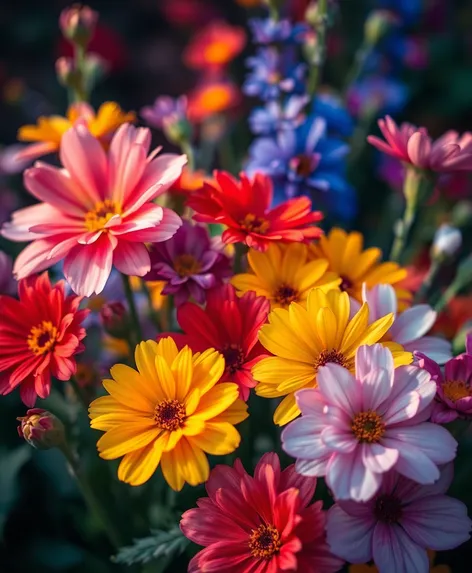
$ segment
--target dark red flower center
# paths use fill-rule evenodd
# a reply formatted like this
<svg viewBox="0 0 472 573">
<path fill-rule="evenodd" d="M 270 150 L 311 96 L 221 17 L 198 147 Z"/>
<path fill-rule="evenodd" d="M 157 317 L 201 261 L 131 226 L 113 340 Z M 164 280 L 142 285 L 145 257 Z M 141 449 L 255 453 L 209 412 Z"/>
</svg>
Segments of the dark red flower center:
<svg viewBox="0 0 472 573">
<path fill-rule="evenodd" d="M 322 366 L 324 366 L 329 363 L 333 363 L 348 368 L 351 366 L 350 361 L 346 359 L 342 353 L 334 349 L 326 350 L 321 351 L 314 365 L 316 371 Z"/>
<path fill-rule="evenodd" d="M 201 271 L 201 264 L 193 255 L 189 254 L 183 254 L 174 259 L 174 269 L 180 277 L 187 277 L 192 275 L 197 274 Z"/>
<path fill-rule="evenodd" d="M 225 359 L 226 367 L 227 371 L 232 375 L 242 368 L 244 361 L 245 356 L 243 351 L 240 346 L 235 344 L 231 344 L 226 346 L 222 349 L 222 353 Z"/>
<path fill-rule="evenodd" d="M 57 340 L 58 334 L 57 328 L 49 321 L 42 321 L 40 324 L 31 328 L 30 333 L 27 338 L 27 342 L 30 349 L 35 355 L 41 355 L 53 350 L 55 344 Z"/>
<path fill-rule="evenodd" d="M 158 404 L 155 408 L 154 414 L 154 418 L 158 427 L 170 431 L 174 431 L 181 427 L 185 421 L 186 413 L 184 405 L 175 399 L 166 399 Z"/>
<path fill-rule="evenodd" d="M 374 514 L 377 520 L 389 524 L 397 523 L 401 519 L 403 512 L 402 505 L 400 499 L 391 494 L 382 494 L 375 501 L 374 510 Z"/>
<path fill-rule="evenodd" d="M 351 428 L 357 440 L 362 443 L 377 443 L 382 437 L 385 432 L 385 424 L 379 414 L 375 411 L 367 410 L 369 411 L 360 412 L 355 415 L 351 423 Z"/>
<path fill-rule="evenodd" d="M 351 280 L 347 277 L 343 276 L 341 276 L 341 281 L 340 288 L 343 292 L 346 291 L 347 291 L 352 288 L 353 284 Z"/>
<path fill-rule="evenodd" d="M 297 290 L 287 285 L 281 285 L 276 291 L 273 296 L 274 302 L 283 306 L 288 306 L 292 302 L 297 300 L 299 295 Z"/>
<path fill-rule="evenodd" d="M 315 154 L 301 154 L 294 157 L 290 161 L 290 168 L 294 171 L 297 176 L 305 178 L 310 176 L 316 168 L 318 166 L 319 160 L 318 156 Z"/>
<path fill-rule="evenodd" d="M 278 531 L 274 526 L 262 524 L 256 529 L 252 529 L 249 541 L 249 547 L 253 556 L 260 559 L 269 559 L 280 550 L 281 544 L 280 535 Z"/>
</svg>

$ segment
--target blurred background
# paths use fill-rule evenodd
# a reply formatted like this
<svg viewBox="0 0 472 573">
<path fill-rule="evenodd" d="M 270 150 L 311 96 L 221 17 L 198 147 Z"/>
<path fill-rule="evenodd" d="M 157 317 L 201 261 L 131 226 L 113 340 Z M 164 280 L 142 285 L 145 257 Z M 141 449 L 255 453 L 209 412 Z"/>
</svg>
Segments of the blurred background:
<svg viewBox="0 0 472 573">
<path fill-rule="evenodd" d="M 451 127 L 461 132 L 472 129 L 472 0 L 339 0 L 335 25 L 329 30 L 327 63 L 322 82 L 324 91 L 342 90 L 347 81 L 351 84 L 345 99 L 356 126 L 352 138 L 352 155 L 347 174 L 358 193 L 357 216 L 346 225 L 365 230 L 368 242 L 384 245 L 390 240 L 391 228 L 383 222 L 381 212 L 391 221 L 393 212 L 400 212 L 402 175 L 397 164 L 364 145 L 365 135 L 376 132 L 375 120 L 386 113 L 428 128 L 435 138 Z M 33 568 L 40 573 L 106 573 L 116 571 L 186 571 L 187 554 L 171 562 L 164 560 L 130 568 L 109 562 L 113 551 L 88 513 L 58 451 L 39 452 L 26 445 L 17 435 L 15 418 L 25 413 L 17 393 L 0 398 L 0 573 L 25 573 Z M 192 93 L 202 78 L 183 63 L 182 53 L 194 34 L 216 19 L 247 29 L 248 16 L 264 12 L 255 0 L 97 0 L 89 3 L 101 16 L 89 50 L 97 54 L 105 71 L 98 80 L 90 101 L 96 109 L 105 100 L 117 101 L 124 110 L 138 111 L 159 96 Z M 6 221 L 12 211 L 29 202 L 11 158 L 19 126 L 35 122 L 39 115 L 64 115 L 68 104 L 66 91 L 57 82 L 54 63 L 58 57 L 70 55 L 70 46 L 60 35 L 57 16 L 68 3 L 57 0 L 1 0 L 0 5 L 0 223 Z M 181 510 L 192 506 L 204 489 L 186 488 L 172 514 L 162 508 L 169 504 L 168 493 L 157 480 L 135 489 L 116 483 L 114 463 L 104 464 L 94 455 L 96 437 L 89 427 L 80 405 L 64 392 L 51 397 L 44 406 L 64 416 L 72 433 L 81 434 L 80 451 L 90 450 L 86 468 L 103 498 L 120 500 L 113 508 L 115 518 L 127 523 L 129 539 L 149 535 L 149 529 L 177 522 Z M 455 217 L 470 217 L 472 190 L 470 178 L 461 176 L 450 182 L 422 229 L 427 238 L 454 204 Z M 452 493 L 468 504 L 472 515 L 472 435 L 462 436 Z M 367 16 L 374 7 L 393 10 L 399 24 L 366 55 L 362 50 Z M 244 158 L 251 138 L 246 119 L 254 101 L 241 97 L 231 110 L 235 152 L 240 165 Z M 453 573 L 471 572 L 472 546 L 470 542 L 455 551 L 439 555 L 436 562 L 448 564 Z M 248 41 L 245 50 L 225 72 L 240 90 L 245 76 L 244 59 L 255 50 Z M 305 0 L 286 0 L 284 11 L 290 18 L 301 19 L 309 2 Z M 261 452 L 271 446 L 276 438 L 262 427 L 256 441 Z M 84 379 L 91 384 L 96 382 L 95 372 L 87 366 L 87 357 L 82 368 Z M 91 362 L 96 341 L 92 328 L 86 341 Z M 457 312 L 472 315 L 472 305 L 470 297 Z M 0 241 L 0 246 L 14 256 L 16 246 Z M 155 131 L 155 142 L 170 147 L 161 133 Z M 134 520 L 123 512 L 127 502 L 133 505 Z M 355 70 L 360 58 L 363 69 Z"/>
</svg>

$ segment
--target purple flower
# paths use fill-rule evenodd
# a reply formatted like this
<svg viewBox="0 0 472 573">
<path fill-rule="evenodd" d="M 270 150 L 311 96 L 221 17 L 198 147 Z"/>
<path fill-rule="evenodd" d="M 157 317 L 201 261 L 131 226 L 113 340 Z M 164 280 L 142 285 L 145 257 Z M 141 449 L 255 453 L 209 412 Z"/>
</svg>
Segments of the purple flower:
<svg viewBox="0 0 472 573">
<path fill-rule="evenodd" d="M 309 96 L 303 95 L 299 96 L 291 95 L 283 105 L 277 101 L 268 101 L 264 107 L 256 108 L 252 111 L 249 120 L 251 131 L 256 134 L 270 135 L 285 129 L 293 129 L 301 125 L 305 118 L 303 111 L 309 100 Z"/>
<path fill-rule="evenodd" d="M 357 503 L 350 501 L 338 501 L 327 513 L 327 539 L 333 553 L 353 563 L 364 563 L 373 560 L 380 573 L 429 573 L 428 549 L 439 551 L 453 549 L 470 539 L 471 520 L 467 517 L 467 507 L 458 500 L 444 495 L 452 480 L 452 467 L 449 465 L 442 469 L 440 478 L 434 485 L 422 486 L 391 471 L 387 474 L 377 495 L 367 503 Z"/>
<path fill-rule="evenodd" d="M 415 356 L 418 360 L 420 366 L 430 373 L 432 379 L 436 384 L 436 397 L 431 417 L 432 421 L 439 424 L 450 422 L 458 418 L 472 418 L 472 360 L 470 338 L 470 334 L 468 338 L 467 352 L 448 361 L 445 365 L 443 373 L 437 363 L 421 353 L 415 353 Z"/>
<path fill-rule="evenodd" d="M 246 95 L 253 96 L 257 96 L 264 100 L 276 99 L 283 93 L 303 93 L 305 88 L 304 81 L 306 69 L 306 64 L 297 63 L 293 63 L 290 58 L 280 55 L 277 50 L 271 47 L 266 47 L 258 50 L 255 56 L 247 58 L 246 63 L 250 71 L 243 86 L 243 90 Z"/>
<path fill-rule="evenodd" d="M 380 344 L 361 346 L 356 353 L 354 377 L 347 369 L 332 363 L 320 368 L 317 376 L 318 388 L 298 391 L 295 396 L 303 416 L 289 424 L 282 434 L 283 449 L 297 459 L 296 470 L 305 476 L 324 476 L 336 499 L 366 501 L 372 498 L 380 488 L 386 472 L 392 469 L 422 484 L 431 484 L 440 477 L 438 465 L 451 461 L 455 456 L 457 443 L 446 429 L 426 421 L 430 414 L 430 405 L 434 399 L 436 388 L 427 372 L 414 366 L 401 366 L 395 369 L 392 353 Z"/>
<path fill-rule="evenodd" d="M 229 278 L 232 273 L 229 257 L 212 244 L 205 228 L 186 221 L 173 237 L 166 242 L 154 244 L 151 253 L 151 270 L 144 280 L 163 280 L 167 283 L 163 290 L 163 294 L 174 294 L 176 307 L 182 304 L 191 297 L 201 304 L 205 301 L 206 291 L 223 283 L 223 279 Z"/>
<path fill-rule="evenodd" d="M 409 91 L 406 85 L 398 80 L 392 78 L 380 76 L 369 76 L 355 83 L 349 88 L 347 96 L 347 105 L 350 112 L 356 117 L 363 116 L 370 114 L 395 114 L 401 111 L 405 106 L 409 97 Z"/>
<path fill-rule="evenodd" d="M 299 23 L 294 25 L 288 20 L 284 19 L 276 21 L 271 18 L 259 19 L 254 18 L 248 21 L 252 32 L 254 43 L 266 45 L 273 43 L 301 43 L 310 29 L 308 25 L 304 23 Z"/>
<path fill-rule="evenodd" d="M 11 295 L 16 292 L 16 282 L 13 278 L 12 272 L 13 264 L 12 259 L 4 252 L 0 250 L 0 295 L 10 294 Z"/>
<path fill-rule="evenodd" d="M 187 116 L 187 99 L 184 95 L 177 98 L 173 98 L 169 96 L 158 96 L 155 100 L 152 106 L 146 106 L 141 109 L 140 114 L 149 126 L 159 129 L 162 129 L 171 124 L 186 120 Z"/>
</svg>

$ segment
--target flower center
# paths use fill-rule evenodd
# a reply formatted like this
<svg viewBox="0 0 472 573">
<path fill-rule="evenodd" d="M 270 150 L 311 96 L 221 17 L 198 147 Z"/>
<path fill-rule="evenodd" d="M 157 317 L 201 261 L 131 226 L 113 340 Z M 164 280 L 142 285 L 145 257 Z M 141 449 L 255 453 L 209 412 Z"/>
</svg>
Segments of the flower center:
<svg viewBox="0 0 472 573">
<path fill-rule="evenodd" d="M 297 176 L 304 178 L 309 177 L 316 169 L 319 163 L 320 159 L 319 154 L 301 154 L 294 157 L 290 160 L 289 165 L 292 171 L 294 171 Z"/>
<path fill-rule="evenodd" d="M 158 427 L 165 430 L 171 431 L 175 431 L 183 425 L 186 415 L 186 411 L 184 405 L 175 399 L 166 399 L 158 404 L 155 408 L 154 414 L 154 418 Z"/>
<path fill-rule="evenodd" d="M 261 525 L 256 529 L 252 529 L 249 541 L 249 547 L 254 557 L 268 560 L 276 553 L 279 551 L 281 546 L 280 535 L 278 531 L 274 526 L 268 525 Z"/>
<path fill-rule="evenodd" d="M 351 366 L 350 361 L 347 360 L 342 353 L 334 349 L 326 350 L 322 350 L 315 362 L 314 366 L 316 371 L 322 366 L 324 366 L 329 363 L 334 363 L 349 369 Z"/>
<path fill-rule="evenodd" d="M 341 275 L 341 281 L 340 288 L 343 292 L 347 291 L 352 288 L 353 284 L 351 280 L 347 277 Z"/>
<path fill-rule="evenodd" d="M 121 214 L 121 207 L 114 201 L 110 199 L 106 199 L 96 204 L 94 209 L 88 212 L 85 216 L 85 226 L 87 230 L 93 232 L 93 231 L 104 230 L 104 227 L 113 216 Z"/>
<path fill-rule="evenodd" d="M 455 402 L 463 398 L 468 397 L 472 395 L 471 388 L 464 381 L 458 380 L 447 380 L 442 387 L 445 397 L 451 401 Z"/>
<path fill-rule="evenodd" d="M 382 420 L 381 416 L 373 411 L 369 410 L 364 412 L 360 412 L 354 416 L 351 424 L 351 428 L 356 439 L 361 443 L 377 443 L 382 437 L 385 431 L 385 424 Z"/>
<path fill-rule="evenodd" d="M 239 370 L 240 370 L 244 362 L 244 353 L 240 346 L 233 344 L 229 344 L 222 349 L 222 353 L 225 359 L 226 368 L 229 374 L 233 375 Z"/>
<path fill-rule="evenodd" d="M 177 273 L 180 277 L 187 277 L 192 275 L 197 274 L 201 271 L 201 264 L 193 255 L 189 254 L 183 254 L 174 259 L 174 268 Z"/>
<path fill-rule="evenodd" d="M 58 332 L 56 327 L 49 321 L 43 321 L 39 325 L 31 328 L 30 333 L 27 338 L 27 342 L 30 349 L 35 355 L 42 355 L 52 350 L 57 339 Z"/>
<path fill-rule="evenodd" d="M 264 234 L 268 231 L 270 227 L 270 223 L 265 218 L 259 217 L 252 213 L 248 213 L 240 222 L 241 228 L 249 233 L 253 233 Z"/>
<path fill-rule="evenodd" d="M 287 285 L 281 285 L 276 291 L 273 296 L 274 302 L 283 306 L 289 306 L 290 303 L 297 300 L 299 295 L 298 296 L 298 291 L 291 287 Z"/>
<path fill-rule="evenodd" d="M 280 83 L 283 78 L 281 73 L 277 71 L 273 71 L 269 73 L 268 78 L 268 83 L 274 85 L 276 85 Z"/>
<path fill-rule="evenodd" d="M 376 499 L 374 507 L 374 514 L 377 520 L 385 523 L 392 524 L 398 522 L 401 518 L 403 513 L 401 501 L 396 496 L 389 494 L 383 494 Z"/>
</svg>

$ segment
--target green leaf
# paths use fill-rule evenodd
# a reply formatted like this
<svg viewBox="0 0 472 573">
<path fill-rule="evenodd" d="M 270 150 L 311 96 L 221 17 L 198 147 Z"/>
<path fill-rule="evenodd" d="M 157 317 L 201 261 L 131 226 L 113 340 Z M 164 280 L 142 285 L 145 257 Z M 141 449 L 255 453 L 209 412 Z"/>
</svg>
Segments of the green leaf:
<svg viewBox="0 0 472 573">
<path fill-rule="evenodd" d="M 24 445 L 11 451 L 0 449 L 0 537 L 2 536 L 4 527 L 10 510 L 17 498 L 17 486 L 18 482 L 17 477 L 19 472 L 23 466 L 31 457 L 32 449 L 30 446 Z"/>
<path fill-rule="evenodd" d="M 183 553 L 189 543 L 188 539 L 184 537 L 179 527 L 175 526 L 169 531 L 156 530 L 152 531 L 152 536 L 135 540 L 132 546 L 120 548 L 118 554 L 112 558 L 113 562 L 118 564 L 131 565 L 137 563 L 144 564 L 152 560 L 167 560 Z"/>
</svg>

